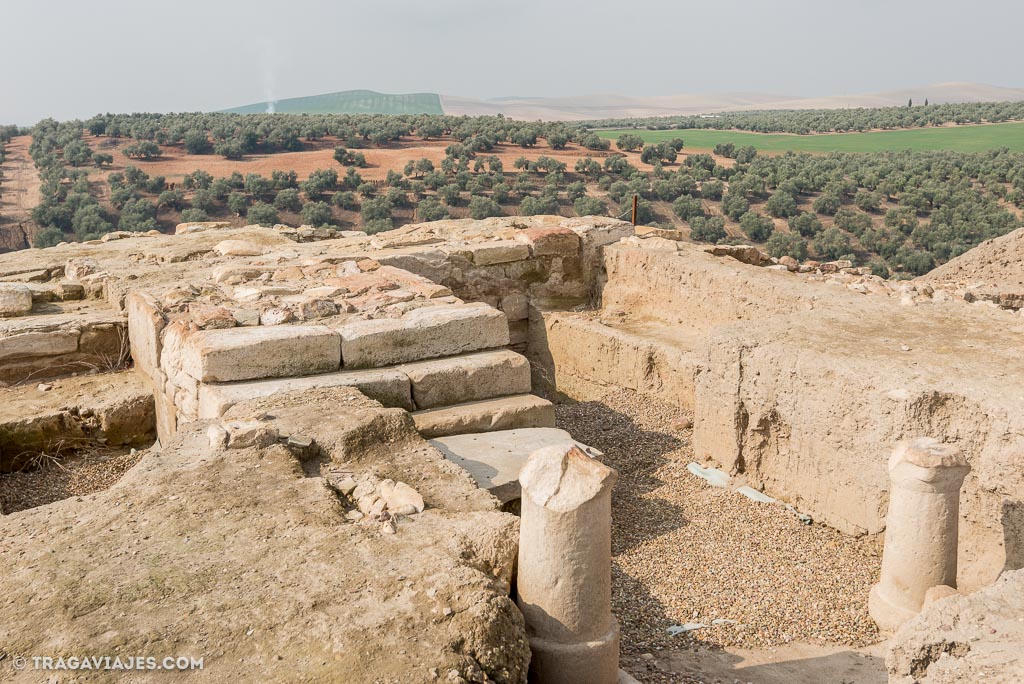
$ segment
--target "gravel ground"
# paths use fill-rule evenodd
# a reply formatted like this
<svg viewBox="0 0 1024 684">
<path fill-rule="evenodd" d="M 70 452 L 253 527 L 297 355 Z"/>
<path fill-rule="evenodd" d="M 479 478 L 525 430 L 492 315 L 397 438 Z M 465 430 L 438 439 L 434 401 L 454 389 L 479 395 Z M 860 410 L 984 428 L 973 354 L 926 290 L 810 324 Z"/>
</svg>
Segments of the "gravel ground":
<svg viewBox="0 0 1024 684">
<path fill-rule="evenodd" d="M 693 458 L 688 417 L 679 410 L 626 390 L 609 393 L 602 401 L 557 406 L 558 426 L 571 432 L 577 440 L 604 451 L 607 463 L 619 470 L 620 478 L 613 495 L 613 609 L 621 623 L 623 661 L 654 651 L 727 646 L 760 648 L 795 642 L 860 646 L 880 640 L 867 611 L 867 596 L 880 568 L 880 541 L 873 539 L 854 539 L 822 525 L 804 525 L 781 505 L 756 503 L 727 488 L 715 488 L 685 470 Z M 710 626 L 675 636 L 668 634 L 669 626 L 701 622 Z M 711 626 L 713 620 L 736 621 Z"/>
<path fill-rule="evenodd" d="M 31 470 L 0 475 L 0 513 L 7 514 L 47 504 L 70 497 L 86 495 L 109 488 L 142 458 L 142 452 L 134 450 L 110 449 L 93 449 L 58 458 L 40 458 L 40 466 Z"/>
</svg>

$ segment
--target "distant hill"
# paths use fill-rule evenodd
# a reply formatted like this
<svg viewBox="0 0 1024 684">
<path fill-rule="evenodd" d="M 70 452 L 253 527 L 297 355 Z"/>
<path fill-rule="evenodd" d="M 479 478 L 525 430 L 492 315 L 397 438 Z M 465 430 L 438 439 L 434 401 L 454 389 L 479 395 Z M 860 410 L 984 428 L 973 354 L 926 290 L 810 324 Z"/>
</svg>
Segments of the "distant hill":
<svg viewBox="0 0 1024 684">
<path fill-rule="evenodd" d="M 263 113 L 267 112 L 325 114 L 443 114 L 440 95 L 431 93 L 388 94 L 367 90 L 352 90 L 312 96 L 289 98 L 271 102 L 261 102 L 225 110 L 229 113 Z"/>
<path fill-rule="evenodd" d="M 557 97 L 531 97 L 511 96 L 483 99 L 430 93 L 386 94 L 368 90 L 355 90 L 257 103 L 226 110 L 233 113 L 261 113 L 271 111 L 286 113 L 362 113 L 399 114 L 501 115 L 518 120 L 573 121 L 598 119 L 667 116 L 750 110 L 813 109 L 902 106 L 911 98 L 920 105 L 927 99 L 931 104 L 973 102 L 1024 101 L 1024 90 L 979 84 L 954 82 L 875 93 L 810 97 L 765 93 L 722 93 L 649 96 L 626 96 L 614 94 L 599 94 Z"/>
<path fill-rule="evenodd" d="M 512 119 L 525 120 L 571 121 L 611 118 L 652 117 L 749 110 L 814 109 L 901 106 L 911 99 L 922 105 L 926 98 L 931 104 L 974 102 L 1024 101 L 1024 89 L 1008 88 L 982 84 L 953 82 L 875 93 L 813 97 L 759 93 L 705 93 L 653 96 L 626 96 L 611 94 L 557 97 L 508 97 L 481 99 L 444 95 L 441 99 L 445 113 L 455 115 L 503 115 Z"/>
</svg>

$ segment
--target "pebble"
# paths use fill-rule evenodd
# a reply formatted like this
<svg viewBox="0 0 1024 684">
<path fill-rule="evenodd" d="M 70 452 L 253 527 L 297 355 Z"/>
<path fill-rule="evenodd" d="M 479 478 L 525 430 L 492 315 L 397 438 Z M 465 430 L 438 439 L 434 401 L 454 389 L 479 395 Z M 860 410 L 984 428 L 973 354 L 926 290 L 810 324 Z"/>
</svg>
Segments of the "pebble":
<svg viewBox="0 0 1024 684">
<path fill-rule="evenodd" d="M 756 503 L 726 488 L 715 488 L 688 473 L 687 464 L 694 460 L 690 430 L 680 428 L 691 421 L 681 410 L 623 389 L 609 394 L 599 402 L 583 402 L 556 406 L 557 426 L 570 431 L 577 440 L 604 452 L 603 460 L 619 471 L 620 478 L 613 492 L 613 608 L 622 628 L 622 654 L 635 656 L 663 649 L 686 649 L 695 645 L 758 648 L 784 644 L 790 641 L 861 646 L 878 641 L 878 632 L 866 609 L 868 592 L 880 572 L 879 540 L 849 537 L 823 525 L 804 525 L 782 506 Z M 670 637 L 668 627 L 695 621 L 697 615 L 706 627 Z"/>
</svg>

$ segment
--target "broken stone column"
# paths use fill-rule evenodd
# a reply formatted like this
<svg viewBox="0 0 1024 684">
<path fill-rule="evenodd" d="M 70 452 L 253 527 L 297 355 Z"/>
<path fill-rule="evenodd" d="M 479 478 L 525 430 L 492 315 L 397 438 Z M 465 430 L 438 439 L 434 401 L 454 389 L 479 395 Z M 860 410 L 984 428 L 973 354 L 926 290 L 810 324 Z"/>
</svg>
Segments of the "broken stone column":
<svg viewBox="0 0 1024 684">
<path fill-rule="evenodd" d="M 613 684 L 618 678 L 619 627 L 611 611 L 611 494 L 618 472 L 591 458 L 575 446 L 545 446 L 531 454 L 519 477 L 522 488 L 522 503 L 517 586 L 517 603 L 525 618 L 531 651 L 530 681 L 548 684 Z"/>
<path fill-rule="evenodd" d="M 956 447 L 930 438 L 920 438 L 898 444 L 888 463 L 891 487 L 880 581 L 870 591 L 869 612 L 882 631 L 893 631 L 921 611 L 927 591 L 937 586 L 956 587 L 959 504 L 959 490 L 971 466 Z"/>
</svg>

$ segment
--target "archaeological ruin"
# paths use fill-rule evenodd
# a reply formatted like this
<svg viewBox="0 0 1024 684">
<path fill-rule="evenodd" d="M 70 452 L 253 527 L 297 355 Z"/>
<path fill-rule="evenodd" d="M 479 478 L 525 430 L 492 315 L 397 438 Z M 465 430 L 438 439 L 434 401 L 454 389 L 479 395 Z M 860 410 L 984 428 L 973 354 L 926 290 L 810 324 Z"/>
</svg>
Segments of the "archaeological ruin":
<svg viewBox="0 0 1024 684">
<path fill-rule="evenodd" d="M 778 261 L 749 246 L 696 246 L 667 231 L 608 218 L 534 216 L 428 222 L 379 233 L 200 223 L 179 225 L 176 234 L 114 232 L 94 241 L 0 254 L 0 628 L 0 671 L 20 657 L 124 653 L 202 655 L 203 673 L 145 673 L 133 682 L 174 679 L 387 682 L 550 682 L 709 681 L 633 632 L 638 615 L 653 610 L 658 632 L 688 653 L 694 637 L 718 627 L 740 633 L 742 620 L 693 604 L 684 615 L 627 565 L 626 555 L 669 533 L 655 485 L 630 474 L 562 419 L 574 406 L 597 412 L 587 428 L 598 434 L 619 424 L 607 397 L 622 392 L 686 417 L 662 428 L 689 451 L 676 477 L 793 525 L 826 531 L 834 554 L 852 543 L 878 550 L 869 582 L 842 608 L 862 617 L 867 637 L 822 636 L 830 655 L 874 642 L 875 676 L 894 682 L 1022 681 L 1024 675 L 1024 313 L 1024 229 L 985 244 L 916 281 L 885 280 L 849 263 Z M 645 513 L 639 539 L 615 531 L 633 509 Z M 685 587 L 694 568 L 665 566 L 651 572 Z M 764 604 L 779 603 L 773 576 L 752 589 Z M 619 600 L 626 583 L 647 602 Z M 48 681 L 42 672 L 25 672 L 11 681 Z M 634 433 L 638 452 L 655 431 Z M 713 597 L 720 588 L 710 580 L 699 591 Z M 41 473 L 58 484 L 35 487 Z"/>
</svg>

